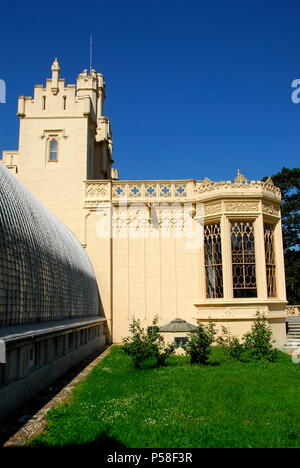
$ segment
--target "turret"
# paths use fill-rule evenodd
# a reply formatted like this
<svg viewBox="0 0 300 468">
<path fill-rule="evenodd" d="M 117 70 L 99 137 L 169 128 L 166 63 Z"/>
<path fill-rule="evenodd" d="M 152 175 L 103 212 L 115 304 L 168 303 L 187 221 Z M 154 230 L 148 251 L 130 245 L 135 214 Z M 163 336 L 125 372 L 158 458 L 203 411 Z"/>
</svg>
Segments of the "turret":
<svg viewBox="0 0 300 468">
<path fill-rule="evenodd" d="M 52 81 L 51 90 L 54 95 L 57 95 L 59 91 L 59 85 L 58 87 L 60 72 L 60 67 L 57 59 L 56 57 L 51 67 L 52 73 Z"/>
<path fill-rule="evenodd" d="M 77 98 L 89 98 L 92 106 L 91 107 L 93 111 L 90 117 L 94 120 L 96 119 L 97 107 L 97 76 L 94 72 L 94 70 L 89 74 L 86 68 L 83 72 L 78 75 L 77 80 L 77 87 L 76 85 L 77 90 L 76 92 Z M 85 104 L 85 108 L 87 109 L 87 104 Z"/>
<path fill-rule="evenodd" d="M 104 110 L 103 110 L 105 95 L 105 86 L 103 74 L 97 73 L 98 83 L 98 100 L 97 117 L 99 118 L 103 116 L 103 114 Z"/>
</svg>

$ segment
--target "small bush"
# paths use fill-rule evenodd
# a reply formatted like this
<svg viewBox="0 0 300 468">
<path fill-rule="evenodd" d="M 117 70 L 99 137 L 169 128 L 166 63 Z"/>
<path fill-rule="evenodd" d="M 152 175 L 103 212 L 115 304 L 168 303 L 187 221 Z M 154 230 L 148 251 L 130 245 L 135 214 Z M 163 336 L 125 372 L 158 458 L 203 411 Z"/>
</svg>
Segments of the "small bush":
<svg viewBox="0 0 300 468">
<path fill-rule="evenodd" d="M 274 342 L 272 338 L 272 332 L 268 324 L 266 317 L 258 312 L 256 315 L 256 319 L 251 328 L 251 331 L 243 335 L 241 343 L 238 338 L 232 336 L 226 327 L 222 327 L 222 336 L 217 339 L 218 344 L 227 348 L 230 356 L 243 362 L 249 362 L 255 360 L 262 360 L 264 359 L 273 362 L 280 356 L 277 350 L 273 348 Z"/>
<path fill-rule="evenodd" d="M 160 335 L 158 325 L 157 327 L 158 317 L 155 317 L 151 327 L 148 327 L 147 331 L 141 327 L 139 320 L 133 321 L 130 326 L 131 336 L 123 339 L 123 351 L 128 355 L 132 357 L 135 367 L 135 368 L 140 369 L 143 362 L 150 358 L 154 358 L 157 365 L 165 365 L 166 359 L 174 353 L 176 348 L 176 344 L 166 344 L 164 338 Z"/>
<path fill-rule="evenodd" d="M 205 364 L 209 363 L 208 362 L 211 351 L 211 347 L 213 343 L 216 334 L 215 325 L 213 322 L 209 322 L 209 324 L 205 325 L 199 323 L 196 331 L 189 334 L 188 342 L 184 345 L 184 349 L 187 355 L 189 355 L 191 359 L 191 363 Z"/>
<path fill-rule="evenodd" d="M 216 341 L 218 345 L 227 348 L 229 355 L 234 359 L 240 360 L 241 356 L 244 351 L 244 346 L 237 337 L 231 335 L 231 334 L 227 328 L 223 326 L 222 329 L 222 336 L 218 337 Z"/>
<path fill-rule="evenodd" d="M 273 348 L 274 342 L 272 338 L 272 332 L 268 324 L 267 320 L 265 316 L 258 313 L 256 315 L 257 317 L 250 331 L 244 335 L 244 345 L 245 349 L 252 351 L 253 358 L 258 360 L 265 359 L 273 361 L 278 357 L 278 351 Z"/>
</svg>

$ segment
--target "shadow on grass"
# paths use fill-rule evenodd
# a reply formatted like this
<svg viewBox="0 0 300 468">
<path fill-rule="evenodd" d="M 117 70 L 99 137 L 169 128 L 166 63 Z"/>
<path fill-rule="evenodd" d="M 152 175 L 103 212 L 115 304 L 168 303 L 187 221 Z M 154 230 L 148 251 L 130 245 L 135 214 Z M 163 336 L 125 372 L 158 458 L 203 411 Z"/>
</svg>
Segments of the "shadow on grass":
<svg viewBox="0 0 300 468">
<path fill-rule="evenodd" d="M 115 438 L 110 436 L 105 432 L 103 432 L 93 440 L 88 442 L 70 444 L 66 445 L 49 445 L 44 442 L 36 440 L 27 448 L 59 448 L 65 449 L 88 448 L 92 448 L 102 449 L 106 451 L 120 450 L 126 448 L 128 448 Z"/>
<path fill-rule="evenodd" d="M 219 361 L 209 361 L 206 363 L 202 363 L 192 362 L 194 363 L 189 362 L 190 366 L 194 368 L 201 368 L 203 369 L 213 367 L 217 367 L 221 366 L 221 362 Z"/>
<path fill-rule="evenodd" d="M 12 436 L 44 406 L 78 375 L 81 371 L 103 352 L 103 349 L 101 352 L 97 351 L 92 353 L 84 359 L 75 365 L 62 375 L 55 381 L 50 384 L 47 388 L 43 390 L 35 396 L 21 408 L 7 417 L 7 418 L 1 421 L 0 432 L 0 448 Z"/>
<path fill-rule="evenodd" d="M 145 371 L 153 369 L 163 369 L 169 367 L 174 367 L 181 366 L 182 363 L 178 360 L 172 359 L 168 360 L 164 363 L 159 363 L 154 359 L 149 359 L 142 362 L 141 367 L 137 368 L 133 366 L 133 368 L 137 371 Z M 187 366 L 199 367 L 202 368 L 217 367 L 221 365 L 223 363 L 220 361 L 209 361 L 206 363 L 191 363 L 185 356 Z M 180 356 L 180 359 L 184 358 L 184 356 Z"/>
<path fill-rule="evenodd" d="M 211 361 L 213 362 L 208 362 L 207 366 L 210 367 L 217 367 L 221 365 L 221 362 L 219 361 Z"/>
</svg>

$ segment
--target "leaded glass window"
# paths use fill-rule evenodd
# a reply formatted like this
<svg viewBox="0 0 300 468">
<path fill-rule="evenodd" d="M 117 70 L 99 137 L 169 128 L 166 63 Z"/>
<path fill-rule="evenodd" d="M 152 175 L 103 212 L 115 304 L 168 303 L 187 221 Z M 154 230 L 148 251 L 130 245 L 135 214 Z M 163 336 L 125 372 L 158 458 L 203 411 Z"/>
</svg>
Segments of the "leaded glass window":
<svg viewBox="0 0 300 468">
<path fill-rule="evenodd" d="M 205 260 L 206 282 L 206 296 L 209 298 L 223 298 L 223 277 L 222 262 L 221 239 L 221 233 L 220 224 L 214 223 L 216 224 L 206 225 L 204 229 L 204 238 Z"/>
<path fill-rule="evenodd" d="M 274 247 L 274 226 L 270 224 L 264 224 L 264 233 L 265 253 L 266 267 L 267 289 L 268 297 L 276 297 L 277 294 L 276 289 L 276 277 L 275 273 L 276 267 Z"/>
<path fill-rule="evenodd" d="M 240 298 L 257 297 L 256 271 L 255 258 L 254 230 L 254 226 L 252 222 L 233 222 L 231 225 L 231 236 L 232 258 L 233 286 L 233 294 L 235 298 Z"/>
</svg>

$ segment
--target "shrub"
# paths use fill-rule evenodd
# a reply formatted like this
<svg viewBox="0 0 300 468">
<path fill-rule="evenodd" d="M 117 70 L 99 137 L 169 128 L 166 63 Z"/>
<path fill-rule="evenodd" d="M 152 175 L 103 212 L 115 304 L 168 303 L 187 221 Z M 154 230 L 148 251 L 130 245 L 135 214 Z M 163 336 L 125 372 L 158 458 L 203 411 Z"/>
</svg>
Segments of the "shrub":
<svg viewBox="0 0 300 468">
<path fill-rule="evenodd" d="M 231 335 L 229 331 L 226 327 L 222 326 L 222 333 L 223 333 L 216 341 L 218 345 L 227 348 L 229 355 L 234 359 L 235 359 L 239 360 L 244 350 L 244 346 L 237 337 Z"/>
<path fill-rule="evenodd" d="M 243 335 L 242 342 L 240 342 L 238 338 L 231 335 L 229 331 L 224 327 L 222 327 L 222 336 L 217 339 L 218 344 L 227 348 L 229 353 L 232 358 L 240 360 L 242 362 L 249 362 L 253 360 L 260 360 L 265 359 L 273 362 L 280 356 L 277 350 L 273 348 L 274 342 L 272 338 L 272 332 L 264 315 L 257 312 L 256 319 L 251 328 L 251 331 Z"/>
<path fill-rule="evenodd" d="M 142 362 L 150 358 L 154 358 L 157 365 L 165 365 L 165 360 L 175 352 L 176 346 L 175 344 L 166 344 L 164 338 L 160 335 L 158 325 L 158 317 L 155 317 L 151 327 L 148 327 L 147 331 L 141 327 L 139 320 L 133 321 L 130 326 L 131 336 L 123 339 L 123 351 L 132 357 L 136 369 L 140 369 Z"/>
<path fill-rule="evenodd" d="M 272 331 L 269 326 L 266 317 L 258 312 L 256 315 L 257 318 L 252 326 L 251 331 L 244 335 L 244 346 L 246 350 L 251 350 L 253 358 L 258 360 L 265 359 L 272 361 L 278 357 L 278 351 L 273 348 L 274 342 L 272 338 Z"/>
<path fill-rule="evenodd" d="M 184 346 L 185 353 L 189 355 L 191 359 L 191 363 L 206 364 L 208 363 L 210 352 L 211 354 L 211 345 L 213 344 L 216 333 L 215 326 L 214 322 L 210 322 L 206 325 L 199 323 L 197 328 L 195 332 L 190 333 L 188 341 Z"/>
<path fill-rule="evenodd" d="M 141 328 L 139 320 L 133 321 L 130 325 L 130 329 L 132 336 L 124 338 L 123 341 L 124 346 L 122 348 L 125 353 L 132 357 L 135 367 L 136 368 L 140 368 L 143 361 L 151 357 L 152 357 L 152 350 L 148 343 L 147 336 L 143 328 Z"/>
</svg>

